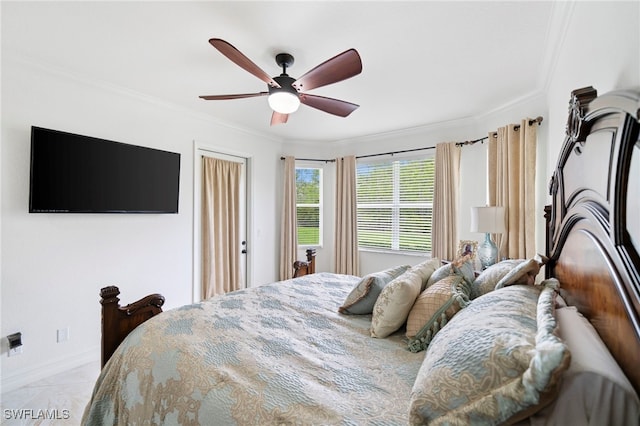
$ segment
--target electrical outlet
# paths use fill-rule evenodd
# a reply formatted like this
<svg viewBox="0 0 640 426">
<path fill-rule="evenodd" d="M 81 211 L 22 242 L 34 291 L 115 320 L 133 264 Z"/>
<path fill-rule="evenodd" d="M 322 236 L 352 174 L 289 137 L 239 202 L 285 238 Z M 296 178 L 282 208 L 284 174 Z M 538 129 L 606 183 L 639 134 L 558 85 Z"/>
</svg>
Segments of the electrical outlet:
<svg viewBox="0 0 640 426">
<path fill-rule="evenodd" d="M 8 354 L 9 357 L 14 356 L 16 356 L 22 354 L 23 350 L 23 346 L 22 345 L 14 348 L 10 348 Z"/>
<path fill-rule="evenodd" d="M 66 328 L 58 329 L 57 332 L 57 343 L 61 343 L 66 341 L 69 340 L 70 336 L 70 331 L 69 327 L 64 327 Z"/>
<path fill-rule="evenodd" d="M 22 354 L 23 349 L 22 342 L 22 332 L 17 332 L 7 336 L 7 339 L 9 343 L 9 349 L 8 356 L 13 356 Z"/>
</svg>

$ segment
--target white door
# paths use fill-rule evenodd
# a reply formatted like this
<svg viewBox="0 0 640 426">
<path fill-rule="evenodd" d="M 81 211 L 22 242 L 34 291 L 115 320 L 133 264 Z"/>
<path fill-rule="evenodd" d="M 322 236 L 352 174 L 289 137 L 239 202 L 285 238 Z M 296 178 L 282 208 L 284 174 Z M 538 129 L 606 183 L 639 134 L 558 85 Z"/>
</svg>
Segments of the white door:
<svg viewBox="0 0 640 426">
<path fill-rule="evenodd" d="M 202 183 L 203 178 L 202 171 L 202 157 L 210 157 L 235 162 L 241 164 L 240 203 L 240 212 L 237 220 L 240 230 L 240 248 L 241 252 L 239 258 L 241 263 L 240 267 L 242 278 L 242 286 L 246 288 L 248 273 L 247 269 L 249 252 L 249 243 L 247 239 L 247 170 L 248 160 L 244 157 L 217 152 L 200 147 L 195 149 L 196 154 L 194 160 L 194 239 L 193 237 L 194 249 L 193 301 L 198 302 L 202 300 L 202 201 L 203 194 Z"/>
</svg>

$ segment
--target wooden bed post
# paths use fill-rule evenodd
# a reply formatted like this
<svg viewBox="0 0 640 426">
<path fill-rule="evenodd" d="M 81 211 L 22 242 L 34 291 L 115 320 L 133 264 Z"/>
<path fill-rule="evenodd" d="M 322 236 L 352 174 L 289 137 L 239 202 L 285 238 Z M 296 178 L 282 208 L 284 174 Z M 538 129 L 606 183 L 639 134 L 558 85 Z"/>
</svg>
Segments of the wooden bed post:
<svg viewBox="0 0 640 426">
<path fill-rule="evenodd" d="M 105 365 L 118 346 L 130 332 L 143 322 L 162 312 L 162 307 L 165 301 L 164 296 L 157 294 L 152 294 L 124 307 L 119 306 L 119 298 L 117 297 L 120 293 L 119 288 L 115 286 L 103 287 L 100 292 L 102 308 L 102 331 L 101 354 L 101 367 Z"/>
<path fill-rule="evenodd" d="M 306 254 L 307 262 L 299 261 L 295 261 L 293 265 L 294 269 L 294 278 L 306 275 L 315 273 L 315 257 L 316 253 L 315 249 L 307 249 Z"/>
<path fill-rule="evenodd" d="M 551 221 L 552 205 L 545 205 L 544 209 L 545 227 L 545 254 L 549 260 L 551 260 L 550 249 L 551 245 L 550 245 L 553 238 L 551 234 Z M 545 278 L 551 278 L 551 268 L 545 264 Z"/>
<path fill-rule="evenodd" d="M 113 331 L 117 329 L 117 313 L 119 298 L 117 297 L 120 293 L 118 288 L 114 286 L 111 286 L 102 288 L 100 293 L 102 308 L 102 331 L 101 354 L 101 365 L 103 368 L 107 361 L 115 350 L 119 343 L 117 336 Z"/>
</svg>

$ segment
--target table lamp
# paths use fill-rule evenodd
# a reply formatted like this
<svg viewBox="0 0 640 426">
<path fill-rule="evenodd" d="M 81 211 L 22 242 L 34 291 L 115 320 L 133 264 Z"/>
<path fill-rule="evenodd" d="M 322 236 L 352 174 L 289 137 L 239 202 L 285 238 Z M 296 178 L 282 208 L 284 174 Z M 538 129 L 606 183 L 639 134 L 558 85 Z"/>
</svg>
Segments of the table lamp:
<svg viewBox="0 0 640 426">
<path fill-rule="evenodd" d="M 501 233 L 505 232 L 505 211 L 504 207 L 492 206 L 488 207 L 471 207 L 471 232 L 481 233 L 485 233 L 485 240 L 479 244 L 477 251 L 477 255 L 481 263 L 483 270 L 497 262 L 498 258 L 498 249 L 496 245 L 491 239 L 490 233 Z"/>
</svg>

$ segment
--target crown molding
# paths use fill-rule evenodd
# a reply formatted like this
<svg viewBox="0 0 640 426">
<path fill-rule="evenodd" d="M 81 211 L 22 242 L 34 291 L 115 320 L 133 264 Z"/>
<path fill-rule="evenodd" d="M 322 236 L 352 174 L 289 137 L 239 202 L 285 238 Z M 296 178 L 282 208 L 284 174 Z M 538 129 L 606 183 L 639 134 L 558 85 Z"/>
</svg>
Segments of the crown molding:
<svg viewBox="0 0 640 426">
<path fill-rule="evenodd" d="M 417 126 L 393 130 L 355 137 L 351 138 L 335 140 L 330 142 L 335 146 L 348 146 L 352 144 L 366 142 L 373 142 L 378 140 L 403 137 L 432 132 L 435 130 L 458 127 L 475 124 L 475 118 L 471 116 L 470 116 L 444 121 L 429 123 Z"/>
<path fill-rule="evenodd" d="M 544 46 L 544 55 L 540 65 L 539 74 L 540 78 L 537 84 L 539 90 L 545 93 L 548 92 L 566 37 L 575 8 L 576 0 L 570 0 L 566 1 L 554 1 L 553 4 L 545 41 Z"/>
<path fill-rule="evenodd" d="M 532 102 L 539 98 L 543 100 L 545 99 L 546 92 L 539 90 L 535 90 L 527 94 L 518 98 L 512 100 L 506 103 L 491 110 L 482 113 L 474 117 L 475 123 L 479 124 L 492 116 L 515 108 L 523 104 L 527 104 Z"/>
<path fill-rule="evenodd" d="M 3 52 L 2 57 L 3 61 L 13 61 L 32 68 L 58 78 L 66 79 L 81 84 L 114 94 L 143 102 L 155 106 L 175 111 L 185 116 L 202 121 L 230 129 L 237 132 L 266 139 L 275 142 L 282 143 L 283 139 L 269 134 L 255 131 L 231 122 L 221 120 L 216 117 L 190 109 L 174 103 L 130 89 L 129 88 L 98 79 L 60 67 L 49 64 L 36 60 L 31 57 L 7 49 Z"/>
</svg>

